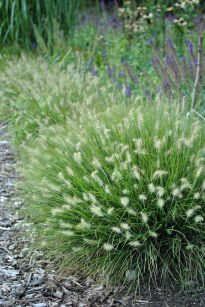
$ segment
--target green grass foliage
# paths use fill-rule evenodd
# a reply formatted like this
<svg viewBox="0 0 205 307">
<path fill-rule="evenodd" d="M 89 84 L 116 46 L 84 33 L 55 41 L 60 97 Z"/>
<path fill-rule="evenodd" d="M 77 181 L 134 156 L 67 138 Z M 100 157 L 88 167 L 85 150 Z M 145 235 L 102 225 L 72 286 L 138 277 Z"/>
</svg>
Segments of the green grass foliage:
<svg viewBox="0 0 205 307">
<path fill-rule="evenodd" d="M 0 30 L 0 38 L 1 44 L 17 42 L 29 49 L 34 41 L 35 41 L 34 26 L 36 26 L 41 35 L 48 41 L 51 39 L 53 30 L 53 19 L 57 20 L 61 28 L 65 33 L 69 32 L 75 23 L 76 17 L 80 10 L 83 9 L 90 4 L 90 1 L 80 0 L 77 1 L 69 0 L 58 1 L 54 0 L 37 0 L 33 1 L 19 0 L 0 0 L 0 17 L 1 21 Z"/>
<path fill-rule="evenodd" d="M 73 66 L 69 66 L 65 69 L 60 69 L 62 63 L 55 65 L 49 65 L 43 58 L 30 57 L 22 55 L 21 57 L 14 57 L 8 61 L 4 60 L 3 72 L 0 76 L 0 93 L 1 97 L 0 116 L 1 120 L 6 119 L 10 119 L 9 129 L 13 136 L 13 140 L 16 145 L 26 141 L 30 138 L 38 135 L 38 131 L 41 126 L 51 126 L 59 123 L 63 124 L 68 117 L 76 121 L 82 112 L 86 112 L 85 109 L 101 110 L 109 104 L 109 95 L 119 95 L 112 87 L 106 90 L 100 86 L 100 80 L 93 77 L 89 74 L 84 75 L 79 73 Z M 99 100 L 103 103 L 98 103 Z"/>
<path fill-rule="evenodd" d="M 67 120 L 64 125 L 56 125 L 49 128 L 42 128 L 33 147 L 24 147 L 24 160 L 20 167 L 23 180 L 22 184 L 23 194 L 26 199 L 25 211 L 33 225 L 37 245 L 53 257 L 61 255 L 61 270 L 71 270 L 82 272 L 88 276 L 93 275 L 107 282 L 121 282 L 138 288 L 142 281 L 159 283 L 172 280 L 179 282 L 182 286 L 203 282 L 205 230 L 204 226 L 205 174 L 205 134 L 204 123 L 193 117 L 187 117 L 182 107 L 176 103 L 158 100 L 151 105 L 142 104 L 138 98 L 130 105 L 116 102 L 115 98 L 110 98 L 110 105 L 105 112 L 98 113 L 91 111 L 81 115 L 78 121 Z M 89 98 L 84 95 L 84 101 Z"/>
</svg>

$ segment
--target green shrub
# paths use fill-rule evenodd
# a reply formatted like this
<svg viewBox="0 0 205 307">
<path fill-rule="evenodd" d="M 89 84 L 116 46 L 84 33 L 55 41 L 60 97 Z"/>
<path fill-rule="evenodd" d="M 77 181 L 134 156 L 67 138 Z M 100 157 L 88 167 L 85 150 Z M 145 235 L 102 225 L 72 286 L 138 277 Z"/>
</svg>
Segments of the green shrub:
<svg viewBox="0 0 205 307">
<path fill-rule="evenodd" d="M 110 98 L 110 107 L 104 112 L 98 113 L 89 111 L 81 115 L 78 122 L 69 120 L 65 124 L 42 129 L 34 147 L 24 147 L 24 160 L 20 166 L 22 177 L 22 189 L 25 199 L 25 212 L 29 221 L 33 223 L 33 236 L 37 244 L 48 256 L 61 258 L 61 270 L 78 270 L 88 276 L 93 275 L 104 281 L 122 282 L 138 288 L 141 281 L 161 283 L 175 280 L 184 286 L 203 283 L 205 230 L 204 224 L 205 176 L 205 126 L 196 118 L 186 116 L 182 107 L 172 102 L 156 101 L 151 105 L 143 104 L 137 99 L 131 105 L 125 104 L 115 105 L 115 99 Z"/>
</svg>

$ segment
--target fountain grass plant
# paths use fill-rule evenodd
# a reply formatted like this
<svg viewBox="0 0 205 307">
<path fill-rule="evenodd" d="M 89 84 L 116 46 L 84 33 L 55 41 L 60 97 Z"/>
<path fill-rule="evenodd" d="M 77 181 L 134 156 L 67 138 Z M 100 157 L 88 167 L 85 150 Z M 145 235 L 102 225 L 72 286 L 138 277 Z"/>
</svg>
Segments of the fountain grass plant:
<svg viewBox="0 0 205 307">
<path fill-rule="evenodd" d="M 23 55 L 20 57 L 14 57 L 8 60 L 4 59 L 3 72 L 0 76 L 0 94 L 1 92 L 0 116 L 1 120 L 4 119 L 9 120 L 9 129 L 12 135 L 13 142 L 17 145 L 27 141 L 38 135 L 39 126 L 51 126 L 59 123 L 63 124 L 68 117 L 76 120 L 84 109 L 85 105 L 91 109 L 96 110 L 103 110 L 109 103 L 109 97 L 114 95 L 119 97 L 120 93 L 112 86 L 106 88 L 100 85 L 100 80 L 88 73 L 84 74 L 78 72 L 78 65 L 67 65 L 66 69 L 61 69 L 63 62 L 56 64 L 49 64 L 46 60 L 41 57 L 37 58 L 34 56 Z"/>
<path fill-rule="evenodd" d="M 122 283 L 122 287 L 139 289 L 141 282 L 168 285 L 170 281 L 178 282 L 182 287 L 204 284 L 205 226 L 204 222 L 205 178 L 205 124 L 193 116 L 187 117 L 182 104 L 159 99 L 150 104 L 141 103 L 139 97 L 130 101 L 131 103 L 116 102 L 115 97 L 110 97 L 110 105 L 102 112 L 93 111 L 88 108 L 81 113 L 78 120 L 67 119 L 63 124 L 42 128 L 33 146 L 24 146 L 22 155 L 24 159 L 19 165 L 22 179 L 21 188 L 25 203 L 22 213 L 33 226 L 31 237 L 34 242 L 34 248 L 38 247 L 51 259 L 58 259 L 57 264 L 60 271 L 77 271 L 86 276 L 95 276 L 101 282 Z M 84 101 L 90 97 L 84 95 Z"/>
</svg>

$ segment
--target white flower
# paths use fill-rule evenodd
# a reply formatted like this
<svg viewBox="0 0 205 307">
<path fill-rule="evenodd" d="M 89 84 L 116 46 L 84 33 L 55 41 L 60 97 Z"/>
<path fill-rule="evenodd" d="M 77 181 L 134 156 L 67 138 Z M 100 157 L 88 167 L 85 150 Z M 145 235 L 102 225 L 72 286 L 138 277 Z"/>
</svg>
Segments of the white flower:
<svg viewBox="0 0 205 307">
<path fill-rule="evenodd" d="M 91 177 L 101 186 L 103 186 L 103 182 L 99 176 L 98 177 L 98 172 L 96 169 L 95 171 L 91 173 Z"/>
<path fill-rule="evenodd" d="M 157 190 L 156 189 L 153 183 L 150 183 L 148 186 L 149 191 L 152 193 L 153 193 Z"/>
<path fill-rule="evenodd" d="M 83 201 L 81 199 L 75 196 L 74 195 L 73 200 L 74 204 L 81 203 Z"/>
<path fill-rule="evenodd" d="M 180 179 L 181 183 L 180 190 L 182 191 L 186 189 L 191 189 L 191 185 L 188 181 L 187 178 L 182 178 Z"/>
<path fill-rule="evenodd" d="M 70 224 L 66 222 L 62 221 L 60 221 L 60 224 L 59 224 L 61 228 L 73 228 L 73 225 Z"/>
<path fill-rule="evenodd" d="M 77 205 L 75 204 L 79 203 L 83 201 L 81 199 L 76 197 L 77 196 L 72 197 L 68 195 L 64 195 L 64 197 L 63 195 L 64 199 L 66 202 L 67 203 L 70 205 Z"/>
<path fill-rule="evenodd" d="M 115 161 L 115 156 L 113 155 L 109 157 L 106 157 L 105 160 L 109 163 L 114 163 Z"/>
<path fill-rule="evenodd" d="M 88 194 L 89 198 L 93 203 L 97 203 L 97 199 L 96 199 L 95 195 L 90 192 Z"/>
<path fill-rule="evenodd" d="M 164 204 L 164 200 L 160 198 L 157 200 L 157 203 L 158 207 L 163 208 Z"/>
<path fill-rule="evenodd" d="M 90 245 L 97 245 L 99 242 L 97 240 L 93 240 L 85 238 L 83 239 L 84 241 L 85 242 Z"/>
<path fill-rule="evenodd" d="M 195 210 L 192 208 L 191 208 L 186 211 L 186 215 L 187 217 L 191 217 L 193 214 Z"/>
<path fill-rule="evenodd" d="M 83 192 L 83 199 L 86 201 L 90 200 L 89 199 L 86 193 Z"/>
<path fill-rule="evenodd" d="M 121 197 L 120 200 L 121 204 L 126 207 L 129 203 L 129 198 L 127 197 Z"/>
<path fill-rule="evenodd" d="M 74 160 L 78 163 L 80 164 L 82 161 L 82 157 L 80 152 L 75 152 L 73 156 Z"/>
<path fill-rule="evenodd" d="M 142 146 L 142 139 L 140 138 L 136 138 L 138 139 L 133 139 L 133 141 L 135 144 L 137 148 L 137 150 L 140 150 Z"/>
<path fill-rule="evenodd" d="M 196 205 L 193 207 L 194 209 L 195 210 L 201 209 L 201 206 L 200 205 Z"/>
<path fill-rule="evenodd" d="M 80 142 L 75 145 L 76 150 L 80 150 L 80 148 L 82 144 Z"/>
<path fill-rule="evenodd" d="M 195 176 L 197 178 L 201 175 L 204 170 L 204 166 L 200 166 L 197 170 Z"/>
<path fill-rule="evenodd" d="M 136 212 L 131 208 L 130 208 L 127 210 L 130 215 L 136 216 Z"/>
<path fill-rule="evenodd" d="M 129 151 L 127 151 L 126 154 L 126 161 L 127 163 L 131 163 L 132 162 L 132 158 L 131 155 Z"/>
<path fill-rule="evenodd" d="M 194 197 L 192 198 L 196 199 L 199 199 L 200 198 L 200 194 L 201 193 L 197 192 L 195 194 L 194 192 Z"/>
<path fill-rule="evenodd" d="M 93 204 L 92 205 L 90 208 L 91 212 L 97 216 L 101 217 L 104 216 L 102 211 L 101 208 Z"/>
<path fill-rule="evenodd" d="M 172 190 L 172 194 L 175 198 L 175 196 L 179 196 L 181 194 L 181 190 L 177 187 Z"/>
<path fill-rule="evenodd" d="M 110 189 L 108 185 L 105 185 L 105 191 L 107 194 L 111 194 L 111 193 Z"/>
<path fill-rule="evenodd" d="M 165 191 L 163 187 L 159 186 L 156 187 L 158 197 L 162 197 L 165 193 Z"/>
<path fill-rule="evenodd" d="M 72 176 L 74 175 L 74 173 L 72 169 L 68 166 L 66 168 L 68 174 Z"/>
<path fill-rule="evenodd" d="M 203 157 L 199 158 L 195 161 L 196 166 L 199 167 L 201 166 L 201 162 L 202 164 L 205 160 L 205 158 Z"/>
<path fill-rule="evenodd" d="M 149 231 L 149 235 L 152 237 L 157 238 L 158 236 L 159 235 L 155 232 L 151 231 Z"/>
<path fill-rule="evenodd" d="M 109 251 L 110 251 L 114 248 L 111 244 L 107 243 L 104 243 L 103 246 L 104 250 Z"/>
<path fill-rule="evenodd" d="M 194 220 L 196 222 L 194 223 L 203 222 L 204 218 L 202 216 L 199 215 L 195 216 Z"/>
<path fill-rule="evenodd" d="M 109 139 L 110 135 L 108 134 L 112 131 L 109 129 L 105 128 L 104 130 L 104 134 L 107 139 Z"/>
<path fill-rule="evenodd" d="M 148 220 L 148 216 L 143 212 L 141 212 L 141 216 L 144 223 L 147 224 Z"/>
<path fill-rule="evenodd" d="M 86 222 L 83 218 L 81 218 L 81 222 L 77 225 L 77 228 L 84 229 L 84 228 L 88 228 L 89 229 L 90 228 L 90 224 Z"/>
<path fill-rule="evenodd" d="M 56 215 L 63 212 L 62 208 L 54 208 L 52 209 L 51 210 L 51 214 L 55 216 Z"/>
<path fill-rule="evenodd" d="M 155 136 L 154 137 L 154 147 L 159 150 L 160 149 L 162 145 L 162 141 Z"/>
<path fill-rule="evenodd" d="M 55 192 L 56 193 L 60 192 L 60 186 L 55 184 L 56 183 L 53 184 L 49 182 L 48 184 L 49 188 Z"/>
<path fill-rule="evenodd" d="M 134 166 L 132 169 L 132 173 L 134 177 L 138 180 L 140 180 L 140 174 L 138 170 L 138 167 Z"/>
<path fill-rule="evenodd" d="M 120 226 L 123 230 L 129 230 L 130 228 L 130 226 L 126 223 L 121 223 Z"/>
<path fill-rule="evenodd" d="M 110 228 L 113 229 L 111 230 L 117 233 L 121 233 L 121 231 L 119 227 L 114 226 Z"/>
<path fill-rule="evenodd" d="M 83 178 L 88 184 L 90 182 L 89 178 L 86 176 L 84 176 Z"/>
<path fill-rule="evenodd" d="M 147 199 L 146 195 L 145 194 L 141 194 L 140 196 L 139 194 L 139 200 L 143 201 Z"/>
<path fill-rule="evenodd" d="M 117 181 L 123 178 L 122 177 L 122 176 L 120 172 L 116 169 L 115 169 L 112 174 L 111 176 L 111 180 L 113 181 Z"/>
<path fill-rule="evenodd" d="M 109 208 L 107 212 L 109 216 L 110 215 L 113 213 L 114 209 L 112 206 L 111 208 Z"/>
<path fill-rule="evenodd" d="M 74 235 L 74 232 L 69 230 L 65 231 L 61 231 L 62 234 L 66 236 L 70 236 Z"/>
<path fill-rule="evenodd" d="M 129 149 L 129 146 L 127 145 L 125 145 L 121 143 L 120 145 L 119 143 L 119 147 L 121 147 L 121 154 Z"/>
<path fill-rule="evenodd" d="M 153 175 L 153 179 L 160 178 L 158 177 L 163 178 L 161 177 L 168 174 L 168 172 L 163 170 L 162 170 L 159 170 L 155 171 Z"/>
<path fill-rule="evenodd" d="M 129 194 L 129 190 L 125 189 L 123 189 L 122 192 L 124 194 Z"/>
<path fill-rule="evenodd" d="M 62 181 L 66 180 L 65 179 L 64 176 L 62 172 L 61 171 L 58 175 L 58 178 Z"/>
<path fill-rule="evenodd" d="M 129 240 L 131 237 L 132 236 L 130 232 L 128 231 L 126 231 L 125 236 L 126 240 Z"/>
<path fill-rule="evenodd" d="M 92 162 L 93 165 L 97 168 L 101 168 L 101 165 L 97 158 L 94 158 Z"/>
<path fill-rule="evenodd" d="M 133 240 L 135 241 L 132 241 L 128 243 L 130 246 L 137 247 L 141 245 L 141 243 L 137 240 Z"/>
</svg>

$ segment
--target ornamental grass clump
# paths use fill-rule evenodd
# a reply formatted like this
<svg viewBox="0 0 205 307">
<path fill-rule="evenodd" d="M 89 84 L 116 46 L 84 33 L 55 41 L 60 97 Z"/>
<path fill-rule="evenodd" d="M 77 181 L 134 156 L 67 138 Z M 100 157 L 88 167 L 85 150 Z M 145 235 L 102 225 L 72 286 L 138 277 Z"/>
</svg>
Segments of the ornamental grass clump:
<svg viewBox="0 0 205 307">
<path fill-rule="evenodd" d="M 23 181 L 22 186 L 26 199 L 24 208 L 29 221 L 33 223 L 34 231 L 32 235 L 41 249 L 54 260 L 56 256 L 61 270 L 79 271 L 86 276 L 94 275 L 101 281 L 127 284 L 138 289 L 142 281 L 159 284 L 172 281 L 176 281 L 183 286 L 203 283 L 205 242 L 204 210 L 205 190 L 205 130 L 204 123 L 194 117 L 187 117 L 181 106 L 163 101 L 155 101 L 151 106 L 140 104 L 139 99 L 131 105 L 114 105 L 114 100 L 106 112 L 97 113 L 89 112 L 81 117 L 79 122 L 67 121 L 66 125 L 61 125 L 42 130 L 34 147 L 24 148 L 24 163 L 20 166 Z"/>
<path fill-rule="evenodd" d="M 108 95 L 114 92 L 111 87 L 105 91 L 104 87 L 100 85 L 100 80 L 88 74 L 84 75 L 79 72 L 78 68 L 72 65 L 62 68 L 63 62 L 59 65 L 49 65 L 47 61 L 41 57 L 35 58 L 23 55 L 5 61 L 5 66 L 4 73 L 0 75 L 0 94 L 1 98 L 0 111 L 0 119 L 9 120 L 9 130 L 11 131 L 13 142 L 17 145 L 27 142 L 37 136 L 41 125 L 50 126 L 65 122 L 67 117 L 77 120 L 81 112 L 86 112 L 85 108 L 99 109 L 104 108 L 109 102 Z M 100 100 L 102 103 L 95 103 Z"/>
</svg>

